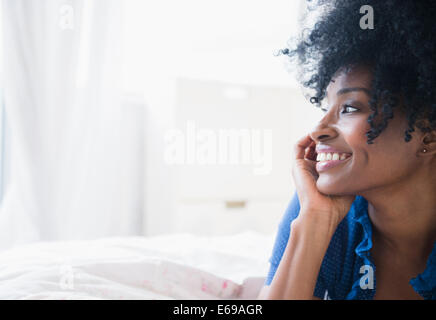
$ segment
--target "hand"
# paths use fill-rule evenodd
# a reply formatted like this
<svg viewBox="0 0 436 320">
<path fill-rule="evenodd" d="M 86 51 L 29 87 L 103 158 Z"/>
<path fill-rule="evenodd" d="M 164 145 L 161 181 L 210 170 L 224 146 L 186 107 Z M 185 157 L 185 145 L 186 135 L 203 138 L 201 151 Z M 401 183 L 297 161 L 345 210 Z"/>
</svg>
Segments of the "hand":
<svg viewBox="0 0 436 320">
<path fill-rule="evenodd" d="M 348 212 L 355 198 L 355 195 L 349 195 L 339 196 L 322 194 L 317 188 L 316 183 L 319 175 L 316 169 L 316 154 L 315 149 L 316 143 L 311 139 L 310 135 L 306 135 L 298 140 L 294 147 L 294 151 L 295 155 L 292 173 L 301 208 L 300 212 L 311 212 L 317 215 L 321 215 L 325 216 L 336 224 L 339 224 Z"/>
</svg>

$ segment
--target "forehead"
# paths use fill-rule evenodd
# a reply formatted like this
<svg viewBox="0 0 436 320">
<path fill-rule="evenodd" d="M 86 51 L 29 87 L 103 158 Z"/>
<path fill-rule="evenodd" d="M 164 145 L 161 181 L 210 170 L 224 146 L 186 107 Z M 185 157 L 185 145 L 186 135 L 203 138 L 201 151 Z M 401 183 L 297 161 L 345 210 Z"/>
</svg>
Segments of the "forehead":
<svg viewBox="0 0 436 320">
<path fill-rule="evenodd" d="M 336 95 L 336 92 L 343 88 L 360 87 L 370 89 L 372 77 L 371 71 L 367 67 L 361 66 L 357 66 L 359 67 L 354 67 L 346 71 L 344 68 L 341 69 L 333 76 L 331 81 L 327 87 L 327 96 Z"/>
</svg>

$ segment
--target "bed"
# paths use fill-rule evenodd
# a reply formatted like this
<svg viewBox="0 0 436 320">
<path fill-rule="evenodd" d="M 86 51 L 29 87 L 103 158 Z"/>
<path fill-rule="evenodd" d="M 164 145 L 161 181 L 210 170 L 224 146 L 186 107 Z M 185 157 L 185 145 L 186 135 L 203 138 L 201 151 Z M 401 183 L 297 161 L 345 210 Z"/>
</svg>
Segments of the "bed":
<svg viewBox="0 0 436 320">
<path fill-rule="evenodd" d="M 262 285 L 269 266 L 268 260 L 272 249 L 274 237 L 248 231 L 236 235 L 207 237 L 188 234 L 175 234 L 150 237 L 113 237 L 94 240 L 72 241 L 40 242 L 16 246 L 0 253 L 0 299 L 54 299 L 59 300 L 82 299 L 156 299 L 255 299 Z"/>
</svg>

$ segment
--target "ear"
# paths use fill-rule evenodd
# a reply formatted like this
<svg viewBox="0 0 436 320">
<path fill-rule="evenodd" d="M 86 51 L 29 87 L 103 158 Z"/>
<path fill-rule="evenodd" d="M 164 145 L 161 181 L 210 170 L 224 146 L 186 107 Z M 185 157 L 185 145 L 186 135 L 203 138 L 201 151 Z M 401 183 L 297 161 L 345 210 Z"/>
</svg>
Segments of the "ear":
<svg viewBox="0 0 436 320">
<path fill-rule="evenodd" d="M 423 134 L 423 135 L 421 139 L 421 148 L 420 153 L 426 155 L 432 154 L 432 155 L 436 154 L 436 130 L 434 130 Z"/>
<path fill-rule="evenodd" d="M 426 118 L 423 118 L 416 120 L 414 128 L 418 138 L 419 142 L 418 146 L 417 155 L 420 156 L 432 155 L 436 154 L 436 129 L 431 130 L 430 121 Z"/>
</svg>

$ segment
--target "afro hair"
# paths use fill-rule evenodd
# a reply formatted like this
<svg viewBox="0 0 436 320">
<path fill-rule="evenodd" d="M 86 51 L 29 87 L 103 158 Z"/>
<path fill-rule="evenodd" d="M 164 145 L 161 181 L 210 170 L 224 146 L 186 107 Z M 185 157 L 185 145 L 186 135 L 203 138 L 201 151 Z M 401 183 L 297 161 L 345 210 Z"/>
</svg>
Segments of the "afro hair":
<svg viewBox="0 0 436 320">
<path fill-rule="evenodd" d="M 419 1 L 405 0 L 337 0 L 325 1 L 308 1 L 310 10 L 316 10 L 321 13 L 311 30 L 303 30 L 296 43 L 280 50 L 278 54 L 288 56 L 293 62 L 297 62 L 305 79 L 299 79 L 303 86 L 313 92 L 310 101 L 319 107 L 326 95 L 326 87 L 337 72 L 344 68 L 348 70 L 351 66 L 363 65 L 368 66 L 372 73 L 371 96 L 369 103 L 372 113 L 367 120 L 371 128 L 367 133 L 367 144 L 371 144 L 388 125 L 388 120 L 394 117 L 394 108 L 401 108 L 407 116 L 408 126 L 403 140 L 409 142 L 415 126 L 425 133 L 436 129 L 436 25 L 436 1 L 426 0 Z M 360 22 L 363 15 L 359 9 L 366 4 L 373 7 L 374 29 L 361 29 Z"/>
</svg>

